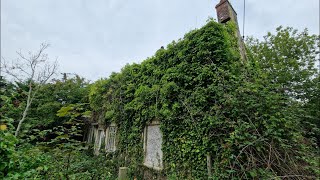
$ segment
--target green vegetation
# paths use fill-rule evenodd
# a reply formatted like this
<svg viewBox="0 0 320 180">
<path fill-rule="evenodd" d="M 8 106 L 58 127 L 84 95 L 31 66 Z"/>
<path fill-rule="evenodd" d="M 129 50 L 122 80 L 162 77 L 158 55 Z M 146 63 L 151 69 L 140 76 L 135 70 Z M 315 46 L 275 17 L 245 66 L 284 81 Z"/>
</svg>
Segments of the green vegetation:
<svg viewBox="0 0 320 180">
<path fill-rule="evenodd" d="M 126 65 L 119 73 L 113 73 L 108 79 L 102 79 L 90 84 L 80 77 L 66 78 L 42 85 L 31 107 L 21 135 L 17 138 L 12 135 L 17 124 L 18 115 L 24 108 L 28 86 L 1 81 L 2 88 L 1 101 L 1 122 L 6 124 L 8 129 L 0 131 L 1 172 L 0 178 L 15 179 L 27 178 L 42 179 L 116 179 L 118 166 L 127 166 L 131 177 L 142 178 L 144 169 L 143 162 L 143 140 L 141 136 L 146 123 L 156 120 L 160 120 L 163 137 L 164 170 L 160 172 L 154 171 L 155 177 L 162 176 L 172 179 L 208 179 L 207 154 L 212 158 L 212 179 L 262 179 L 287 177 L 314 178 L 320 175 L 319 166 L 319 138 L 320 106 L 319 73 L 315 68 L 316 54 L 320 44 L 318 36 L 310 35 L 306 31 L 299 33 L 291 28 L 278 28 L 276 35 L 268 34 L 263 42 L 250 38 L 247 43 L 248 60 L 244 61 L 240 57 L 237 40 L 234 35 L 235 27 L 232 23 L 225 25 L 210 21 L 203 28 L 187 33 L 182 39 L 158 50 L 154 56 L 139 64 Z M 85 126 L 89 118 L 106 123 L 116 122 L 118 129 L 118 141 L 116 153 L 93 156 L 91 147 L 82 143 Z"/>
<path fill-rule="evenodd" d="M 307 30 L 300 32 L 291 28 L 284 28 L 280 26 L 277 29 L 277 34 L 275 35 L 268 33 L 263 42 L 250 38 L 247 43 L 249 47 L 255 62 L 258 64 L 260 69 L 264 71 L 264 75 L 271 81 L 267 84 L 273 83 L 277 84 L 278 91 L 282 92 L 287 96 L 292 98 L 298 107 L 297 107 L 296 111 L 291 112 L 299 119 L 299 123 L 304 127 L 303 132 L 305 136 L 317 139 L 318 145 L 320 145 L 320 134 L 319 130 L 320 126 L 320 116 L 319 112 L 320 102 L 319 86 L 320 84 L 319 77 L 320 79 L 319 71 L 317 71 L 315 64 L 319 55 L 320 43 L 319 36 L 313 35 L 309 35 Z"/>
</svg>

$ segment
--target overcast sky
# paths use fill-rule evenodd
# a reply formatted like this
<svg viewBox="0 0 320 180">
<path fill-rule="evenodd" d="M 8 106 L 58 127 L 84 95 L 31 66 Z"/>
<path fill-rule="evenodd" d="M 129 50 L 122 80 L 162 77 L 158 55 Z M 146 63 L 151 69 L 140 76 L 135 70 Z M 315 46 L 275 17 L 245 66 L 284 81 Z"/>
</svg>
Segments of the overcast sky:
<svg viewBox="0 0 320 180">
<path fill-rule="evenodd" d="M 52 59 L 58 57 L 60 72 L 75 73 L 90 80 L 95 80 L 102 77 L 108 77 L 112 71 L 119 72 L 125 64 L 134 62 L 139 63 L 148 57 L 154 55 L 155 51 L 173 41 L 183 37 L 183 35 L 193 29 L 203 26 L 209 17 L 216 17 L 215 5 L 221 0 L 90 0 L 1 0 L 1 44 L 2 56 L 9 60 L 17 57 L 15 52 L 21 49 L 22 51 L 37 50 L 42 42 L 49 42 L 51 46 L 47 52 Z M 286 26 L 291 26 L 300 30 L 308 28 L 311 34 L 319 34 L 319 0 L 246 0 L 246 16 L 245 35 L 260 38 L 269 31 L 274 32 L 275 28 L 281 25 Z M 239 25 L 242 32 L 243 12 L 243 0 L 230 0 L 238 14 Z"/>
</svg>

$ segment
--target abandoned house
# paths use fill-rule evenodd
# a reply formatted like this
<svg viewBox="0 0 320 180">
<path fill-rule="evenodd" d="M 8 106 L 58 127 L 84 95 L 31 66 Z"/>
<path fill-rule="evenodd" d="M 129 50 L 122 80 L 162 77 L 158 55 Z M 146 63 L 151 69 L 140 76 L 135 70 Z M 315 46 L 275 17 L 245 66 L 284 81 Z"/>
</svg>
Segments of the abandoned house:
<svg viewBox="0 0 320 180">
<path fill-rule="evenodd" d="M 91 123 L 86 136 L 87 142 L 93 144 L 94 153 L 97 155 L 100 153 L 115 153 L 119 150 L 121 155 L 124 154 L 125 158 L 129 163 L 124 165 L 128 166 L 136 161 L 127 160 L 133 156 L 141 156 L 133 158 L 142 160 L 142 164 L 145 168 L 160 171 L 165 168 L 165 159 L 174 156 L 164 152 L 172 152 L 177 154 L 181 154 L 181 159 L 186 159 L 182 152 L 177 152 L 182 148 L 178 144 L 176 148 L 163 150 L 165 144 L 173 143 L 171 140 L 177 143 L 187 142 L 191 133 L 187 135 L 180 133 L 180 127 L 193 129 L 192 125 L 186 123 L 184 118 L 181 118 L 181 123 L 172 125 L 172 131 L 179 131 L 179 137 L 172 137 L 166 132 L 161 131 L 163 126 L 170 126 L 173 121 L 160 116 L 156 113 L 169 106 L 170 109 L 179 108 L 187 115 L 184 116 L 189 116 L 190 108 L 182 100 L 176 99 L 177 104 L 170 105 L 171 102 L 161 102 L 163 107 L 161 110 L 159 98 L 162 91 L 156 89 L 159 87 L 166 87 L 159 82 L 165 77 L 176 84 L 181 83 L 183 80 L 172 80 L 174 74 L 159 74 L 155 71 L 144 73 L 150 76 L 147 83 L 133 84 L 139 80 L 142 82 L 141 78 L 132 77 L 131 83 L 125 82 L 126 87 L 121 86 L 117 87 L 108 81 L 111 85 L 102 86 L 105 90 L 104 94 L 100 94 L 101 101 L 105 101 L 106 105 L 97 110 L 94 110 L 94 115 L 92 116 Z M 223 24 L 231 21 L 235 24 L 237 29 L 234 36 L 238 39 L 238 50 L 240 58 L 244 60 L 246 55 L 242 38 L 240 34 L 237 19 L 237 14 L 228 0 L 221 0 L 216 6 L 218 21 L 221 25 L 216 29 L 223 28 Z M 167 69 L 172 69 L 182 64 L 184 59 L 174 60 L 170 59 L 170 53 L 165 54 L 165 49 L 161 48 L 158 52 L 160 58 L 164 58 L 165 60 L 154 62 L 155 66 L 166 61 L 174 61 L 170 67 L 168 63 L 163 65 L 163 70 L 169 73 Z M 116 97 L 112 97 L 118 89 L 120 97 L 124 93 L 130 92 L 130 98 L 123 107 L 115 107 L 114 104 L 121 104 L 126 100 L 121 99 L 115 103 Z M 140 100 L 143 102 L 141 106 L 137 105 L 130 105 L 138 102 L 132 99 L 148 91 L 156 93 L 151 93 L 150 97 Z M 176 164 L 172 163 L 168 165 L 172 169 L 179 165 L 182 168 L 189 169 L 188 165 L 177 161 Z M 134 65 L 127 68 L 131 73 L 136 71 L 136 66 L 143 70 L 143 65 Z M 143 107 L 151 107 L 156 109 L 154 114 L 151 114 L 151 110 L 144 111 Z M 170 98 L 175 99 L 174 91 L 172 90 Z M 132 88 L 142 89 L 140 91 L 132 92 Z M 190 113 L 192 122 L 197 118 Z M 200 153 L 191 149 L 189 153 Z M 202 160 L 207 152 L 201 153 Z M 149 83 L 150 79 L 155 79 L 153 84 Z M 214 37 L 220 38 L 219 34 L 213 34 Z M 113 115 L 115 111 L 119 111 L 117 116 Z M 190 57 L 196 54 L 190 51 Z M 189 167 L 196 171 L 198 167 Z M 123 133 L 130 133 L 130 135 L 123 136 Z M 216 53 L 214 48 L 210 54 Z M 171 46 L 178 46 L 179 42 Z M 130 144 L 128 145 L 127 139 L 130 139 Z M 197 90 L 194 87 L 190 92 Z M 183 83 L 181 86 L 189 87 Z M 153 85 L 158 82 L 159 86 Z M 190 148 L 194 145 L 190 143 Z M 189 56 L 185 56 L 186 60 Z M 201 48 L 208 48 L 206 47 L 198 47 Z M 196 130 L 200 133 L 201 130 Z M 112 108 L 119 108 L 117 110 Z M 196 173 L 192 171 L 189 173 Z"/>
</svg>

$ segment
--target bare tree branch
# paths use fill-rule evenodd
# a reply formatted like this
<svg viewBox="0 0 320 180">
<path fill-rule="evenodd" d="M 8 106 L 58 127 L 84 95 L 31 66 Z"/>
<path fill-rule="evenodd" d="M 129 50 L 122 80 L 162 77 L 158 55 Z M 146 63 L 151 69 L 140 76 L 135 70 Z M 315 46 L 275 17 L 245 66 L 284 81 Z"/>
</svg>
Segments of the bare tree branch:
<svg viewBox="0 0 320 180">
<path fill-rule="evenodd" d="M 57 63 L 57 59 L 52 63 L 49 62 L 48 55 L 43 52 L 50 46 L 46 43 L 42 43 L 38 51 L 34 53 L 28 51 L 28 56 L 24 55 L 21 51 L 17 51 L 18 58 L 10 64 L 3 58 L 4 60 L 2 64 L 4 69 L 4 73 L 12 77 L 19 82 L 23 83 L 27 81 L 29 89 L 27 95 L 26 106 L 24 110 L 21 118 L 19 121 L 17 128 L 15 132 L 15 136 L 18 136 L 22 125 L 26 118 L 30 107 L 38 91 L 40 86 L 46 83 L 54 75 L 57 70 L 58 65 Z"/>
</svg>

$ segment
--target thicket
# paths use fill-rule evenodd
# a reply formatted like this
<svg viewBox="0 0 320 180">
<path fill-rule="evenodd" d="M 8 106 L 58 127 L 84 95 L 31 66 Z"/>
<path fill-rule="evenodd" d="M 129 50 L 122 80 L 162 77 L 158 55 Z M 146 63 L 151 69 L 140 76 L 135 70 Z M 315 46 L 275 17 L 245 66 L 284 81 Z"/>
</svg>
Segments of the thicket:
<svg viewBox="0 0 320 180">
<path fill-rule="evenodd" d="M 304 137 L 301 118 L 297 113 L 302 111 L 302 103 L 283 87 L 283 82 L 275 81 L 261 64 L 261 62 L 254 53 L 248 50 L 248 59 L 244 60 L 240 58 L 235 31 L 235 26 L 231 24 L 223 25 L 210 20 L 203 28 L 189 32 L 177 42 L 173 42 L 165 48 L 159 49 L 153 57 L 149 58 L 140 64 L 134 64 L 125 66 L 120 73 L 114 73 L 107 79 L 98 80 L 92 87 L 89 96 L 91 108 L 95 111 L 95 119 L 102 123 L 115 122 L 118 126 L 118 132 L 119 138 L 117 146 L 116 158 L 124 165 L 130 168 L 133 176 L 139 177 L 142 173 L 143 153 L 143 141 L 141 135 L 146 124 L 153 120 L 160 120 L 163 137 L 164 169 L 160 174 L 169 178 L 186 179 L 208 179 L 207 162 L 207 154 L 212 157 L 212 179 L 220 179 L 297 177 L 312 178 L 320 174 L 317 169 L 319 157 L 315 152 L 316 147 L 313 141 Z"/>
<path fill-rule="evenodd" d="M 56 79 L 51 82 L 41 86 L 33 104 L 30 109 L 30 113 L 18 139 L 13 134 L 18 120 L 25 106 L 26 91 L 28 93 L 28 83 L 14 83 L 1 79 L 0 110 L 1 119 L 0 123 L 1 127 L 0 134 L 0 179 L 99 179 L 103 178 L 115 179 L 115 174 L 114 167 L 110 166 L 110 161 L 106 161 L 104 157 L 94 157 L 90 150 L 85 149 L 85 145 L 83 142 L 84 127 L 85 121 L 90 113 L 90 109 L 88 105 L 88 85 L 90 84 L 78 76 L 71 78 L 64 77 L 60 80 Z"/>
<path fill-rule="evenodd" d="M 294 113 L 300 120 L 300 122 L 303 127 L 303 132 L 306 137 L 315 139 L 320 146 L 320 108 L 320 96 L 319 91 L 320 83 L 320 79 L 319 69 L 317 69 L 317 59 L 319 59 L 320 49 L 320 35 L 309 35 L 307 28 L 301 32 L 289 27 L 285 28 L 281 26 L 276 29 L 276 34 L 269 33 L 265 36 L 263 42 L 253 38 L 247 39 L 247 44 L 249 48 L 253 59 L 258 64 L 260 69 L 264 71 L 264 75 L 270 79 L 270 83 L 274 83 L 278 84 L 278 90 L 285 93 L 285 95 L 291 97 L 299 107 Z"/>
</svg>

